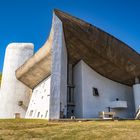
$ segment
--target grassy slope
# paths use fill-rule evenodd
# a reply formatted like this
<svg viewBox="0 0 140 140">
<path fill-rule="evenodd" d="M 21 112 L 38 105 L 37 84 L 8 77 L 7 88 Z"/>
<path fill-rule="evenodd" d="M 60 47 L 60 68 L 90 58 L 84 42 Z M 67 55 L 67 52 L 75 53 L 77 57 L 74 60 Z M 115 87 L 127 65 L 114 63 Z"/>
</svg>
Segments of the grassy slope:
<svg viewBox="0 0 140 140">
<path fill-rule="evenodd" d="M 140 121 L 99 121 L 79 122 L 48 122 L 45 120 L 26 120 L 23 119 L 19 120 L 0 120 L 0 139 L 15 140 L 15 139 L 20 140 L 34 139 L 37 140 L 43 139 L 46 140 L 139 140 L 140 138 Z"/>
</svg>

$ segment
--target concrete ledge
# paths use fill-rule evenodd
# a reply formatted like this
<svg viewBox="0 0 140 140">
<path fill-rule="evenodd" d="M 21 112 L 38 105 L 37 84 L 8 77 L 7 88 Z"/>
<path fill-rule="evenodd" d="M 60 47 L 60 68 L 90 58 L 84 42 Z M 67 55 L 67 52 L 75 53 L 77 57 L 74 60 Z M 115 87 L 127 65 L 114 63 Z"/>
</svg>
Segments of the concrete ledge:
<svg viewBox="0 0 140 140">
<path fill-rule="evenodd" d="M 52 40 L 52 36 L 51 33 L 49 38 L 42 48 L 41 47 L 37 53 L 36 53 L 27 61 L 20 67 L 16 70 L 16 75 L 17 79 L 24 83 L 26 85 L 30 88 L 32 89 L 37 85 L 51 74 L 51 52 Z"/>
</svg>

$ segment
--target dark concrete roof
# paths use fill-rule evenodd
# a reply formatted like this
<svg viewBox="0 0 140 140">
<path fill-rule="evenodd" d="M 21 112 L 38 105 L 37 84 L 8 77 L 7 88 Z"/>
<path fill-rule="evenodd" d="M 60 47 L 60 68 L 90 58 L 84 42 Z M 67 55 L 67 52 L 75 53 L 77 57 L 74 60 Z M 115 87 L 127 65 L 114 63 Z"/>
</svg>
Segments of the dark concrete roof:
<svg viewBox="0 0 140 140">
<path fill-rule="evenodd" d="M 109 34 L 94 26 L 84 21 L 69 15 L 65 13 L 55 9 L 55 13 L 59 18 L 62 22 L 63 26 L 66 45 L 68 52 L 68 59 L 71 64 L 75 65 L 78 61 L 83 60 L 93 69 L 100 74 L 112 80 L 123 84 L 130 85 L 130 86 L 134 84 L 134 80 L 135 76 L 140 76 L 140 55 L 126 44 Z M 33 88 L 51 73 L 51 48 L 48 47 L 52 45 L 46 45 L 42 48 L 30 59 L 22 66 L 16 71 L 17 80 L 18 79 L 31 88 Z M 43 52 L 47 51 L 47 53 Z"/>
<path fill-rule="evenodd" d="M 26 85 L 30 88 L 32 89 L 47 77 L 51 74 L 51 47 L 52 39 L 50 36 L 49 38 L 42 48 L 41 47 L 37 53 L 36 53 L 29 59 L 20 67 L 16 70 L 16 75 L 17 79 L 24 83 Z"/>
<path fill-rule="evenodd" d="M 58 10 L 55 10 L 55 14 L 60 18 L 63 24 L 64 31 L 66 44 L 68 50 L 68 54 L 69 60 L 72 64 L 76 64 L 79 60 L 83 59 L 89 66 L 97 72 L 106 77 L 113 80 L 123 84 L 129 85 L 133 85 L 135 76 L 140 76 L 140 55 L 135 51 L 127 45 L 121 41 L 111 35 L 92 25 L 84 21 L 69 15 L 65 13 Z"/>
</svg>

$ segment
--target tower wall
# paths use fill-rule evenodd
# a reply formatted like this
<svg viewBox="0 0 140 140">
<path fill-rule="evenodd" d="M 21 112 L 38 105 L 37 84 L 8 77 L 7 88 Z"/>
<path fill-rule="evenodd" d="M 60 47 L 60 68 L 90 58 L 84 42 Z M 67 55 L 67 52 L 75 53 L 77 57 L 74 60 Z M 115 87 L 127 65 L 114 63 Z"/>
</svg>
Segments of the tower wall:
<svg viewBox="0 0 140 140">
<path fill-rule="evenodd" d="M 20 113 L 20 117 L 25 117 L 26 108 L 28 105 L 30 97 L 30 94 L 31 90 L 26 86 L 22 83 L 16 79 L 15 74 L 16 69 L 20 66 L 29 58 L 33 55 L 33 53 L 34 47 L 32 43 L 13 43 L 9 44 L 6 50 L 4 63 L 2 79 L 1 88 L 0 104 L 1 102 L 0 109 L 0 118 L 13 118 L 15 115 L 15 113 Z M 21 106 L 19 106 L 19 102 L 22 101 L 23 105 Z"/>
<path fill-rule="evenodd" d="M 140 106 L 140 84 L 136 84 L 134 85 L 133 86 L 133 91 L 134 95 L 135 107 L 136 112 Z"/>
</svg>

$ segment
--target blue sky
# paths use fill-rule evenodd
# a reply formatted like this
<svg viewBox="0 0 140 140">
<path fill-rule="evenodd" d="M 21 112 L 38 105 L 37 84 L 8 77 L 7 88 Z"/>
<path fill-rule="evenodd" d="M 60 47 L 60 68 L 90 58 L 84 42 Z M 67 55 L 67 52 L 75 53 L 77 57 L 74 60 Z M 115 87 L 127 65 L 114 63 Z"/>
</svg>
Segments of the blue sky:
<svg viewBox="0 0 140 140">
<path fill-rule="evenodd" d="M 34 43 L 36 52 L 43 44 L 47 38 L 49 34 L 51 26 L 52 18 L 52 12 L 54 8 L 56 8 L 69 13 L 74 16 L 78 17 L 100 28 L 113 35 L 127 44 L 133 48 L 140 53 L 140 0 L 0 0 L 0 71 L 2 71 L 3 63 L 4 59 L 5 49 L 8 44 L 12 42 L 30 42 Z"/>
</svg>

